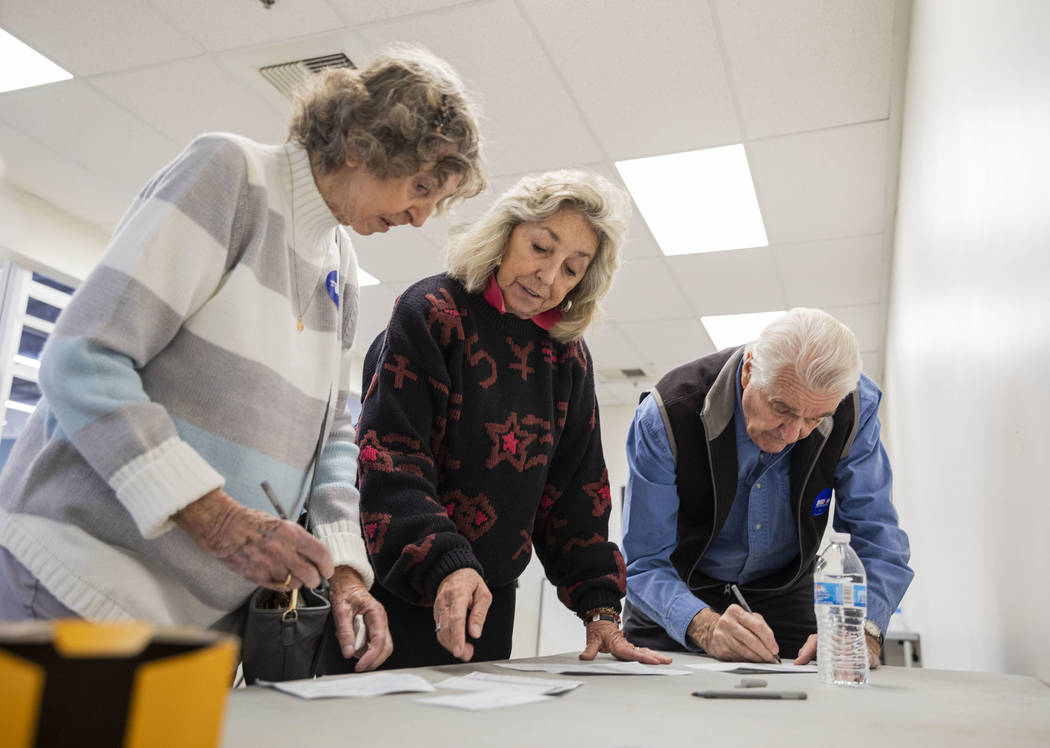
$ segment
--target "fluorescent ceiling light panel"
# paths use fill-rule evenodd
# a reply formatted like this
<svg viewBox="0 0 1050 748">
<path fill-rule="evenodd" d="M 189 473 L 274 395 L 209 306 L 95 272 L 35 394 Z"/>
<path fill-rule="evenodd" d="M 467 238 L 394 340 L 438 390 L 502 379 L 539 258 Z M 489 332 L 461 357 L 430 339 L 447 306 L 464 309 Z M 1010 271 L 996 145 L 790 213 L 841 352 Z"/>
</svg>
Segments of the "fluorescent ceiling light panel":
<svg viewBox="0 0 1050 748">
<path fill-rule="evenodd" d="M 72 75 L 2 29 L 0 31 L 0 93 L 71 79 Z"/>
<path fill-rule="evenodd" d="M 358 286 L 361 287 L 379 285 L 381 281 L 358 266 Z"/>
<path fill-rule="evenodd" d="M 768 242 L 743 146 L 736 145 L 615 162 L 616 166 L 664 255 L 676 255 L 767 246 Z"/>
<path fill-rule="evenodd" d="M 701 321 L 717 350 L 738 346 L 755 340 L 763 329 L 770 323 L 784 314 L 784 310 L 780 311 L 727 315 L 702 316 Z"/>
</svg>

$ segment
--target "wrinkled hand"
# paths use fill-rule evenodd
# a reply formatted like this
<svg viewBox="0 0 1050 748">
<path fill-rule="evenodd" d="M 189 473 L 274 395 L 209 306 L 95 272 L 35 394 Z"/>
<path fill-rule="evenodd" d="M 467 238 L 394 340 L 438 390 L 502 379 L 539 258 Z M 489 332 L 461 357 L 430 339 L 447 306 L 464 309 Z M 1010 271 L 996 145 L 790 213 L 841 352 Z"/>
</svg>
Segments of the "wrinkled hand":
<svg viewBox="0 0 1050 748">
<path fill-rule="evenodd" d="M 794 664 L 799 665 L 806 664 L 816 659 L 818 638 L 816 634 L 811 634 L 799 651 L 797 657 L 794 661 Z M 877 639 L 866 634 L 865 636 L 869 665 L 869 669 L 876 669 L 879 665 L 879 660 L 881 652 L 881 648 Z"/>
<path fill-rule="evenodd" d="M 619 660 L 641 662 L 647 664 L 669 664 L 672 659 L 644 647 L 640 648 L 636 647 L 629 642 L 616 624 L 610 621 L 600 620 L 586 624 L 586 648 L 579 656 L 579 660 L 593 660 L 599 652 L 611 654 Z"/>
<path fill-rule="evenodd" d="M 721 660 L 775 663 L 779 648 L 773 633 L 760 614 L 747 612 L 737 604 L 731 604 L 722 615 L 709 608 L 702 609 L 691 621 L 686 635 L 708 654 Z"/>
<path fill-rule="evenodd" d="M 492 595 L 481 576 L 474 569 L 464 568 L 451 573 L 441 582 L 436 593 L 433 611 L 438 642 L 455 657 L 465 662 L 473 658 L 474 646 L 466 641 L 466 633 L 468 626 L 470 636 L 475 639 L 481 636 L 487 613 L 492 601 Z M 468 609 L 470 613 L 468 620 L 467 613 Z"/>
<path fill-rule="evenodd" d="M 304 585 L 313 589 L 334 573 L 333 561 L 326 547 L 299 525 L 241 505 L 221 489 L 215 489 L 175 514 L 172 518 L 205 552 L 221 561 L 238 574 L 257 585 L 277 590 L 294 589 Z M 289 573 L 292 577 L 286 586 Z"/>
<path fill-rule="evenodd" d="M 385 661 L 393 651 L 393 644 L 384 607 L 368 591 L 358 573 L 349 566 L 338 566 L 330 581 L 330 596 L 337 638 L 344 658 L 348 659 L 355 656 L 359 658 L 354 668 L 356 672 L 372 671 Z M 359 653 L 354 647 L 356 635 L 354 630 L 353 621 L 356 615 L 362 615 L 367 629 L 367 643 Z"/>
</svg>

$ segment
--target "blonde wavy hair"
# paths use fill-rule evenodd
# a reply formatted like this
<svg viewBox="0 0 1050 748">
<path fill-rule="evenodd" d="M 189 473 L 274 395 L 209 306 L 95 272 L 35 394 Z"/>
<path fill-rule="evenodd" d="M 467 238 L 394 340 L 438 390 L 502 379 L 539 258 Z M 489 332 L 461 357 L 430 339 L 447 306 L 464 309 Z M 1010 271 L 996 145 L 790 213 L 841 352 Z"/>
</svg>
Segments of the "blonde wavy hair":
<svg viewBox="0 0 1050 748">
<path fill-rule="evenodd" d="M 480 147 L 477 105 L 451 66 L 419 46 L 397 45 L 386 50 L 363 69 L 328 68 L 313 76 L 296 93 L 288 138 L 305 147 L 313 164 L 323 173 L 331 173 L 351 159 L 362 162 L 369 172 L 382 179 L 404 177 L 417 173 L 424 164 L 434 164 L 433 173 L 442 185 L 452 173 L 464 176 L 455 192 L 438 203 L 437 212 L 441 213 L 455 200 L 476 196 L 485 188 Z"/>
<path fill-rule="evenodd" d="M 505 193 L 474 223 L 453 230 L 446 245 L 446 262 L 448 274 L 462 283 L 469 292 L 476 293 L 483 291 L 507 250 L 512 231 L 521 224 L 542 221 L 565 209 L 576 210 L 587 219 L 598 240 L 597 251 L 580 282 L 565 298 L 571 302 L 571 308 L 563 312 L 563 319 L 551 328 L 551 336 L 561 343 L 579 339 L 598 314 L 598 302 L 608 291 L 619 263 L 618 253 L 626 237 L 631 213 L 630 199 L 624 191 L 599 175 L 577 170 L 561 170 L 523 178 Z"/>
</svg>

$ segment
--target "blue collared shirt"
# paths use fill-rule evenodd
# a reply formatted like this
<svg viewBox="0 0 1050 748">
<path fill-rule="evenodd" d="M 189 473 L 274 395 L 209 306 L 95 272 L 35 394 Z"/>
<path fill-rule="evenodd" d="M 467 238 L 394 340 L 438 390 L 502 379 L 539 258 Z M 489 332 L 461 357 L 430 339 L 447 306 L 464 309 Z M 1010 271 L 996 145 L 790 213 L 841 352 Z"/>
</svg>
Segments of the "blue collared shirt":
<svg viewBox="0 0 1050 748">
<path fill-rule="evenodd" d="M 693 594 L 670 562 L 670 554 L 678 543 L 677 518 L 679 500 L 675 483 L 675 465 L 664 425 L 654 398 L 646 398 L 638 407 L 627 438 L 628 478 L 623 516 L 623 548 L 627 566 L 627 598 L 684 647 L 697 649 L 685 636 L 690 621 L 707 605 Z M 885 632 L 889 619 L 912 579 L 908 538 L 900 527 L 891 499 L 892 472 L 881 439 L 877 414 L 882 392 L 866 374 L 860 380 L 860 419 L 857 436 L 848 454 L 836 467 L 834 530 L 851 533 L 851 544 L 866 567 L 868 590 L 868 617 Z M 780 569 L 798 555 L 797 529 L 790 510 L 789 447 L 777 454 L 762 453 L 746 434 L 742 410 L 738 368 L 734 422 L 738 452 L 737 493 L 728 518 L 701 561 L 699 569 L 714 578 L 743 584 Z"/>
</svg>

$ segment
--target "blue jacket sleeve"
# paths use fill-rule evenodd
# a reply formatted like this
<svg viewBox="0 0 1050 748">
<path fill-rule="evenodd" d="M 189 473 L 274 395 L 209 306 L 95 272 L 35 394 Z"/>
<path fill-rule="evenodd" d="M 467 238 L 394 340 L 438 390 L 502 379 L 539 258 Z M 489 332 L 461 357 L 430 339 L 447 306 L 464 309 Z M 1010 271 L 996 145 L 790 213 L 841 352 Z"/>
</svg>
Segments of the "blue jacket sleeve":
<svg viewBox="0 0 1050 748">
<path fill-rule="evenodd" d="M 688 649 L 697 651 L 698 647 L 686 638 L 686 631 L 694 616 L 707 605 L 693 594 L 671 564 L 670 555 L 677 543 L 677 517 L 679 502 L 675 481 L 674 461 L 664 425 L 654 398 L 649 396 L 638 407 L 628 435 L 626 447 L 629 471 L 623 516 L 623 546 L 627 567 L 627 599 L 654 621 L 660 624 L 670 636 Z"/>
<path fill-rule="evenodd" d="M 880 423 L 877 415 L 882 393 L 871 379 L 862 374 L 860 384 L 860 419 L 857 436 L 847 455 L 836 467 L 836 512 L 834 520 L 834 530 L 851 533 L 851 544 L 865 566 L 868 590 L 868 617 L 885 632 L 890 618 L 915 575 L 908 565 L 910 554 L 908 535 L 898 525 L 898 516 L 892 503 L 892 471 L 880 437 Z"/>
</svg>

